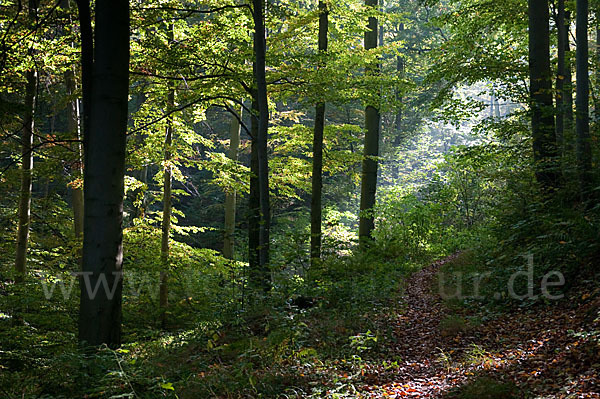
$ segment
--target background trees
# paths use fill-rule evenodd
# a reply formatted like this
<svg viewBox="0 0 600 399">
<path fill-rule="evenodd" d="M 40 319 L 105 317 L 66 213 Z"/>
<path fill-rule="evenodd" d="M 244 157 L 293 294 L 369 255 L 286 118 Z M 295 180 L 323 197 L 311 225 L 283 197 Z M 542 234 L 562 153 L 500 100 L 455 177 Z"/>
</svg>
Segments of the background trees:
<svg viewBox="0 0 600 399">
<path fill-rule="evenodd" d="M 314 357 L 325 364 L 343 352 L 355 372 L 374 341 L 369 331 L 386 335 L 374 317 L 396 301 L 397 286 L 415 267 L 456 251 L 467 250 L 477 261 L 468 267 L 495 276 L 482 282 L 482 292 L 497 293 L 526 253 L 536 258 L 536 279 L 554 268 L 575 279 L 597 254 L 598 211 L 594 202 L 597 120 L 585 121 L 589 106 L 586 68 L 594 73 L 600 69 L 586 54 L 589 16 L 584 3 L 511 0 L 498 3 L 477 0 L 455 1 L 180 1 L 102 2 L 80 1 L 76 9 L 65 2 L 10 3 L 0 8 L 0 114 L 2 146 L 0 150 L 0 247 L 7 255 L 0 267 L 0 321 L 11 335 L 26 337 L 0 354 L 32 370 L 25 373 L 11 363 L 7 386 L 41 372 L 38 364 L 70 374 L 62 380 L 86 379 L 66 388 L 75 397 L 100 391 L 118 395 L 186 393 L 193 398 L 252 391 L 255 396 L 282 393 L 261 374 L 271 365 L 298 364 Z M 82 376 L 72 369 L 80 358 L 73 344 L 79 340 L 131 352 L 98 351 Z M 171 375 L 157 366 L 177 345 L 199 355 Z M 73 358 L 53 360 L 53 352 L 44 346 L 30 364 L 26 352 L 44 337 Z M 85 189 L 83 248 L 80 228 L 81 188 Z M 37 395 L 54 394 L 50 384 L 30 387 Z M 577 77 L 572 83 L 573 51 L 577 49 Z M 69 273 L 83 272 L 80 287 Z M 573 37 L 571 15 L 577 22 L 577 41 Z M 82 169 L 81 130 L 85 143 Z"/>
</svg>

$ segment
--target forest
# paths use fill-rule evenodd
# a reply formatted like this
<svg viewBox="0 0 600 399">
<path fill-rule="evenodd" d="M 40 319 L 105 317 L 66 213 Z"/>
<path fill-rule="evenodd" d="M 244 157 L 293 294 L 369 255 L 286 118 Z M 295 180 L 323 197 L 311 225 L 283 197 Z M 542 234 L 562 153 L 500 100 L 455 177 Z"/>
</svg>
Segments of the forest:
<svg viewBox="0 0 600 399">
<path fill-rule="evenodd" d="M 459 399 L 600 398 L 600 0 L 0 0 L 0 398 L 201 398 L 455 398 Z"/>
</svg>

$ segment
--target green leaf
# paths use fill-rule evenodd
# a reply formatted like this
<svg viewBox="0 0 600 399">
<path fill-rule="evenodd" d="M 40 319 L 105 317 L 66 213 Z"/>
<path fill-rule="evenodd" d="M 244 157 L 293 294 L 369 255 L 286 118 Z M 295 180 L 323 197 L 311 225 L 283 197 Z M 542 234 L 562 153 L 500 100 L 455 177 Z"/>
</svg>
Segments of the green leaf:
<svg viewBox="0 0 600 399">
<path fill-rule="evenodd" d="M 170 382 L 166 382 L 168 383 L 162 383 L 160 387 L 166 390 L 175 390 L 172 383 Z"/>
</svg>

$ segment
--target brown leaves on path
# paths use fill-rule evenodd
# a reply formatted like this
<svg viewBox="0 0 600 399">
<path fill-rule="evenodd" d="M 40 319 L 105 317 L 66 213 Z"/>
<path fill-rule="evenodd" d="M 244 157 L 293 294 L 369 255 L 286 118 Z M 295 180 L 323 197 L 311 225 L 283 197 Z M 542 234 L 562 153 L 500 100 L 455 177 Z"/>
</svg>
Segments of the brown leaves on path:
<svg viewBox="0 0 600 399">
<path fill-rule="evenodd" d="M 460 315 L 452 315 L 438 294 L 431 289 L 435 278 L 441 266 L 456 259 L 455 254 L 429 266 L 414 274 L 408 282 L 404 297 L 405 311 L 386 322 L 394 324 L 394 340 L 388 343 L 390 352 L 401 361 L 392 372 L 376 367 L 366 367 L 362 375 L 363 385 L 359 386 L 354 397 L 383 398 L 417 397 L 426 398 L 458 397 L 463 398 L 600 398 L 600 345 L 597 336 L 589 335 L 600 329 L 597 314 L 600 301 L 600 290 L 593 293 L 575 289 L 571 299 L 527 308 L 514 307 L 508 312 L 474 327 L 468 323 L 458 329 L 446 328 L 443 324 L 449 316 L 461 321 L 482 316 L 483 310 L 459 310 Z"/>
</svg>

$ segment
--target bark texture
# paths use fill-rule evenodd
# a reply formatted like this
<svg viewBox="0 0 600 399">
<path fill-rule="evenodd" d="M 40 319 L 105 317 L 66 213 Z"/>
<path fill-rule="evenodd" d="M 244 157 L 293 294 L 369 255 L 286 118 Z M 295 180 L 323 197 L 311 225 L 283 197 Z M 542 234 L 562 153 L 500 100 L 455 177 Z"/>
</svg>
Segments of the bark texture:
<svg viewBox="0 0 600 399">
<path fill-rule="evenodd" d="M 111 347 L 119 347 L 121 340 L 122 263 L 123 259 L 122 237 L 125 149 L 128 107 L 129 35 L 129 5 L 127 0 L 97 0 L 95 8 L 95 26 L 92 70 L 90 75 L 91 87 L 86 86 L 86 73 L 90 73 L 85 54 L 91 53 L 89 48 L 83 50 L 84 99 L 89 95 L 89 112 L 87 121 L 84 178 L 85 183 L 84 192 L 85 207 L 84 212 L 84 230 L 79 329 L 79 340 L 87 345 L 95 346 L 105 344 Z M 82 5 L 88 9 L 82 11 L 89 16 L 89 3 L 80 0 L 80 13 Z M 91 31 L 91 26 L 82 26 L 82 31 Z M 84 46 L 90 44 L 84 40 Z"/>
<path fill-rule="evenodd" d="M 253 40 L 255 60 L 254 67 L 254 75 L 256 90 L 256 101 L 258 108 L 257 128 L 256 143 L 256 149 L 258 161 L 258 186 L 260 205 L 259 244 L 258 252 L 259 268 L 254 275 L 256 278 L 253 283 L 267 291 L 270 287 L 269 253 L 270 241 L 270 209 L 268 155 L 268 135 L 269 113 L 267 95 L 266 72 L 266 44 L 264 18 L 264 0 L 253 0 L 253 15 L 255 27 Z"/>
<path fill-rule="evenodd" d="M 361 181 L 360 217 L 359 222 L 359 238 L 362 245 L 366 244 L 371 238 L 371 234 L 374 229 L 374 218 L 373 209 L 375 204 L 378 167 L 378 162 L 376 158 L 379 154 L 379 138 L 380 116 L 379 109 L 373 105 L 367 105 L 365 112 L 365 134 Z M 364 38 L 364 44 L 366 50 L 377 48 L 378 37 L 377 36 L 378 29 L 377 28 L 378 23 L 376 17 L 369 17 L 368 24 L 368 29 L 365 33 Z M 367 74 L 378 74 L 379 70 L 379 65 L 370 65 L 367 70 Z M 365 3 L 367 7 L 377 7 L 377 0 L 366 0 Z"/>
<path fill-rule="evenodd" d="M 558 184 L 558 169 L 556 165 L 556 159 L 557 155 L 551 80 L 549 46 L 549 15 L 548 0 L 529 0 L 529 59 L 531 118 L 533 145 L 533 152 L 536 171 L 536 178 L 544 192 L 552 191 Z"/>
</svg>

